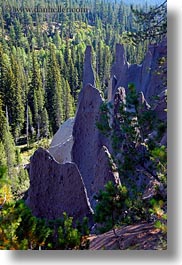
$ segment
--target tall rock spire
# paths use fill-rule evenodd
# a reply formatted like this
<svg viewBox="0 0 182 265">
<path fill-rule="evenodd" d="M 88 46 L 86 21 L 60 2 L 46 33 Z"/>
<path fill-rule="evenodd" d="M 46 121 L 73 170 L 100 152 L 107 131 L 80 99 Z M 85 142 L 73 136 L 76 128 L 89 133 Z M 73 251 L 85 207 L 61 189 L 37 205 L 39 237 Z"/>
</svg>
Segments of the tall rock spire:
<svg viewBox="0 0 182 265">
<path fill-rule="evenodd" d="M 79 105 L 81 101 L 83 95 L 83 91 L 84 89 L 88 84 L 94 87 L 96 87 L 95 84 L 95 79 L 94 72 L 92 67 L 92 63 L 91 46 L 87 46 L 85 52 L 85 56 L 83 70 L 83 85 L 78 97 L 78 101 L 77 110 L 78 110 Z"/>
<path fill-rule="evenodd" d="M 112 89 L 112 93 L 111 91 L 108 91 L 108 95 L 109 101 L 112 97 L 113 98 L 117 88 L 120 86 L 126 87 L 127 79 L 127 73 L 129 65 L 126 59 L 125 55 L 124 46 L 120 44 L 116 44 L 116 50 L 115 61 L 111 69 L 111 77 L 112 87 L 111 85 L 110 90 Z"/>
<path fill-rule="evenodd" d="M 72 161 L 76 163 L 81 174 L 88 193 L 89 198 L 92 194 L 91 187 L 93 182 L 94 176 L 94 166 L 97 162 L 98 156 L 99 151 L 102 146 L 100 139 L 100 133 L 96 125 L 99 120 L 99 115 L 100 107 L 103 102 L 102 98 L 98 90 L 90 84 L 88 84 L 82 89 L 82 93 L 77 111 L 73 128 L 73 142 L 74 140 L 72 151 Z"/>
<path fill-rule="evenodd" d="M 84 67 L 83 74 L 83 88 L 88 84 L 90 84 L 95 87 L 95 79 L 93 70 L 92 65 L 91 47 L 92 46 L 87 46 L 86 50 L 85 51 Z"/>
</svg>

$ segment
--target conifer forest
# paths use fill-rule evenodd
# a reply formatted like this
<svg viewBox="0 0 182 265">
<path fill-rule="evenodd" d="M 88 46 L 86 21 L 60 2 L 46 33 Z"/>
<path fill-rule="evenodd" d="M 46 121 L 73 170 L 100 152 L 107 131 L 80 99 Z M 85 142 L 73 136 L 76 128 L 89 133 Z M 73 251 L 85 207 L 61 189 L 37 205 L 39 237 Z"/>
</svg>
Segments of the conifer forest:
<svg viewBox="0 0 182 265">
<path fill-rule="evenodd" d="M 132 1 L 128 0 L 0 0 L 0 250 L 137 250 L 167 250 L 167 46 L 166 42 L 167 26 L 167 1 L 163 0 Z"/>
</svg>

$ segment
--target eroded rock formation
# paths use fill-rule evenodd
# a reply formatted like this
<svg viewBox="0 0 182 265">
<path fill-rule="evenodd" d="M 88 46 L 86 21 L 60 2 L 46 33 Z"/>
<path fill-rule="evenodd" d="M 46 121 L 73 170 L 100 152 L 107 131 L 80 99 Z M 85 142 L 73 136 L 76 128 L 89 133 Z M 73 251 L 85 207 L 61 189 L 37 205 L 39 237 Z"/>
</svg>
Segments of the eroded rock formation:
<svg viewBox="0 0 182 265">
<path fill-rule="evenodd" d="M 76 163 L 79 169 L 86 187 L 89 198 L 92 194 L 91 187 L 93 183 L 94 175 L 95 174 L 94 165 L 96 165 L 98 159 L 98 155 L 100 150 L 102 146 L 100 133 L 96 125 L 99 119 L 99 110 L 101 105 L 103 101 L 101 96 L 99 92 L 96 88 L 89 84 L 82 89 L 82 95 L 77 112 L 73 129 L 73 138 L 74 142 L 72 150 L 72 161 Z"/>
<path fill-rule="evenodd" d="M 141 192 L 145 191 L 151 181 L 152 176 L 146 173 L 146 165 L 149 161 L 143 161 L 144 165 L 136 164 L 135 168 L 136 174 L 125 176 L 119 176 L 117 169 L 111 158 L 110 153 L 114 154 L 117 160 L 123 163 L 124 159 L 122 155 L 128 152 L 126 145 L 124 143 L 127 137 L 120 129 L 123 118 L 120 111 L 121 104 L 125 104 L 128 90 L 128 84 L 133 83 L 139 93 L 138 99 L 139 103 L 138 111 L 141 112 L 151 110 L 151 106 L 147 103 L 152 101 L 152 110 L 161 122 L 166 122 L 167 116 L 165 109 L 166 107 L 166 94 L 162 74 L 156 76 L 159 59 L 164 57 L 163 64 L 164 69 L 166 64 L 166 39 L 159 46 L 151 45 L 142 65 L 131 65 L 127 62 L 123 46 L 119 44 L 116 45 L 116 59 L 111 71 L 111 81 L 108 90 L 108 96 L 110 107 L 109 125 L 114 133 L 120 140 L 117 152 L 113 151 L 111 137 L 105 138 L 97 128 L 97 124 L 100 120 L 100 108 L 103 102 L 100 92 L 95 87 L 95 80 L 91 62 L 91 46 L 86 47 L 83 77 L 83 87 L 79 95 L 77 110 L 75 119 L 70 119 L 63 124 L 53 138 L 49 151 L 40 148 L 34 154 L 31 159 L 29 172 L 30 178 L 30 188 L 28 192 L 28 196 L 27 203 L 30 207 L 36 216 L 51 219 L 60 217 L 64 211 L 69 215 L 74 217 L 74 220 L 88 216 L 91 221 L 92 217 L 92 210 L 90 205 L 95 206 L 94 196 L 108 181 L 112 181 L 116 184 L 125 183 L 127 187 L 131 187 L 130 182 L 135 183 L 137 189 Z M 139 156 L 145 155 L 146 147 L 133 142 L 133 148 Z M 136 111 L 135 106 L 131 106 L 123 109 L 135 115 Z M 161 143 L 167 145 L 167 134 L 162 134 Z M 155 134 L 155 132 L 147 131 L 146 135 L 151 134 Z M 152 98 L 159 94 L 158 101 Z M 133 122 L 138 122 L 136 118 Z"/>
<path fill-rule="evenodd" d="M 94 86 L 95 86 L 95 79 L 93 70 L 92 65 L 91 47 L 92 46 L 87 46 L 85 53 L 84 67 L 83 78 L 83 88 L 88 84 L 90 83 L 91 84 Z"/>
<path fill-rule="evenodd" d="M 91 46 L 87 46 L 85 53 L 84 65 L 83 72 L 83 86 L 79 94 L 78 101 L 78 105 L 77 109 L 79 106 L 80 102 L 82 99 L 83 94 L 85 86 L 88 86 L 86 85 L 91 84 L 94 88 L 95 86 L 95 78 L 92 66 L 92 63 Z"/>
<path fill-rule="evenodd" d="M 113 98 L 116 92 L 118 87 L 123 87 L 127 90 L 129 82 L 135 85 L 137 92 L 143 91 L 146 99 L 149 103 L 153 100 L 153 96 L 157 95 L 164 90 L 165 86 L 164 79 L 166 75 L 167 63 L 166 56 L 167 58 L 167 42 L 166 38 L 158 45 L 156 44 L 150 45 L 147 53 L 141 65 L 133 64 L 132 65 L 127 62 L 123 45 L 119 44 L 116 45 L 116 51 L 115 62 L 112 67 L 111 72 L 112 86 L 112 94 L 110 90 L 109 90 L 108 94 L 109 100 L 111 93 Z"/>
<path fill-rule="evenodd" d="M 82 220 L 83 217 L 86 216 L 91 220 L 92 216 L 92 210 L 90 206 L 85 187 L 81 176 L 77 167 L 75 163 L 69 163 L 61 164 L 57 163 L 48 151 L 41 148 L 39 148 L 34 154 L 31 158 L 30 167 L 30 187 L 28 193 L 28 197 L 26 201 L 27 204 L 31 209 L 34 215 L 41 218 L 53 219 L 61 217 L 63 212 L 65 212 L 75 220 L 77 219 Z"/>
</svg>

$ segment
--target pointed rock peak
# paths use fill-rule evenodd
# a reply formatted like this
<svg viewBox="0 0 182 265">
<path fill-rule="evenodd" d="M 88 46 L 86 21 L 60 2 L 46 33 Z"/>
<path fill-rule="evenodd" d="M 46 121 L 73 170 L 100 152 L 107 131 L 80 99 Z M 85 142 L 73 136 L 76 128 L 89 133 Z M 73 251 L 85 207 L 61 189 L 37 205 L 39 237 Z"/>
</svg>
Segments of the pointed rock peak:
<svg viewBox="0 0 182 265">
<path fill-rule="evenodd" d="M 54 159 L 48 151 L 40 147 L 34 154 L 31 158 L 30 165 L 29 176 L 30 174 L 30 187 L 28 191 L 28 197 L 26 201 L 27 204 L 31 209 L 34 215 L 40 218 L 53 219 L 60 218 L 65 211 L 68 215 L 73 217 L 75 221 L 78 220 L 82 220 L 84 216 L 87 216 L 91 221 L 92 217 L 92 209 L 91 209 L 84 183 L 77 166 L 73 163 L 69 163 L 61 164 L 54 160 Z"/>
<path fill-rule="evenodd" d="M 85 53 L 85 63 L 86 61 L 91 62 L 91 52 L 92 50 L 90 45 L 89 44 L 86 48 Z"/>
<path fill-rule="evenodd" d="M 82 106 L 81 108 L 83 109 L 83 105 L 85 110 L 86 108 L 87 112 L 91 109 L 93 110 L 91 111 L 97 111 L 97 107 L 100 106 L 100 105 L 103 101 L 101 94 L 99 91 L 99 90 L 89 83 L 87 83 L 80 92 L 79 95 L 79 97 L 77 109 L 76 116 L 80 109 L 80 105 Z M 82 109 L 81 111 L 83 111 Z"/>
<path fill-rule="evenodd" d="M 114 88 L 115 88 L 117 83 L 117 79 L 115 75 L 114 75 L 112 76 L 111 77 L 109 83 L 107 95 L 108 99 L 108 101 L 111 101 L 112 99 L 112 94 L 114 90 Z"/>
<path fill-rule="evenodd" d="M 89 83 L 93 85 L 94 87 L 95 85 L 95 79 L 93 70 L 92 65 L 92 59 L 91 50 L 91 46 L 87 46 L 86 50 L 85 51 L 84 67 L 83 74 L 83 88 Z"/>
<path fill-rule="evenodd" d="M 91 196 L 91 187 L 94 176 L 94 165 L 96 164 L 99 150 L 101 146 L 100 139 L 100 133 L 96 125 L 99 120 L 100 111 L 100 107 L 103 102 L 102 98 L 99 91 L 94 87 L 90 84 L 87 84 L 82 90 L 80 94 L 79 103 L 75 119 L 73 130 L 73 142 L 74 140 L 72 151 L 72 161 L 76 163 L 79 169 L 81 174 L 89 196 Z"/>
<path fill-rule="evenodd" d="M 100 92 L 97 88 L 89 83 L 83 88 L 83 94 L 88 97 L 87 94 L 89 94 L 94 95 L 94 94 L 98 96 L 98 99 L 99 97 L 102 101 L 103 100 Z"/>
<path fill-rule="evenodd" d="M 111 155 L 107 147 L 106 146 L 102 146 L 102 147 L 99 154 L 98 160 L 98 162 L 100 157 L 101 159 L 101 157 L 107 161 L 108 163 L 102 166 L 108 166 L 106 167 L 110 170 L 106 170 L 108 171 L 108 176 L 112 177 L 111 178 L 105 181 L 107 182 L 104 185 L 109 181 L 113 181 L 116 185 L 121 185 L 121 184 L 118 171 L 117 167 L 113 160 Z"/>
<path fill-rule="evenodd" d="M 119 86 L 124 86 L 125 88 L 126 83 L 127 73 L 129 65 L 126 59 L 125 55 L 125 51 L 123 45 L 119 44 L 116 44 L 115 62 L 114 63 L 111 69 L 111 77 L 115 76 L 115 78 L 117 81 L 117 83 L 111 88 L 113 89 L 112 94 L 116 93 L 115 92 L 115 89 Z M 122 81 L 121 79 L 122 77 Z"/>
</svg>

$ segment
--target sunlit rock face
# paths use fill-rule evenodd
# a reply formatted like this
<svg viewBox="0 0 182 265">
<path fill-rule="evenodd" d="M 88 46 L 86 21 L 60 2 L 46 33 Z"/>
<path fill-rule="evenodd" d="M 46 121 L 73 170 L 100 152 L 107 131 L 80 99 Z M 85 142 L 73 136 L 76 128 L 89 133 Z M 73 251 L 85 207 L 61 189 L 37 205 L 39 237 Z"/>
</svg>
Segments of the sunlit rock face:
<svg viewBox="0 0 182 265">
<path fill-rule="evenodd" d="M 55 160 L 61 163 L 71 162 L 71 151 L 73 144 L 73 140 L 72 133 L 74 122 L 74 118 L 70 118 L 62 124 L 59 129 L 53 137 L 49 150 L 50 154 L 55 158 Z"/>
</svg>

